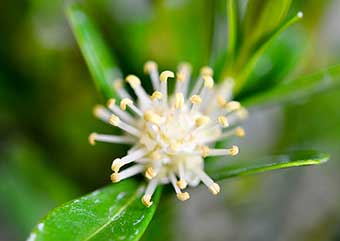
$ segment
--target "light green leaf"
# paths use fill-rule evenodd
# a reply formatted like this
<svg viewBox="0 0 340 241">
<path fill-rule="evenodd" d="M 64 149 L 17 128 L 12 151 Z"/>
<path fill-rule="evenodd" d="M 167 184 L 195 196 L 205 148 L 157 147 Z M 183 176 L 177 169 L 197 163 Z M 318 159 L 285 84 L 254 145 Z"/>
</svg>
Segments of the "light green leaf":
<svg viewBox="0 0 340 241">
<path fill-rule="evenodd" d="M 127 180 L 117 184 L 113 184 L 93 192 L 78 199 L 69 202 L 51 211 L 36 227 L 31 234 L 35 241 L 43 240 L 44 241 L 53 241 L 68 240 L 77 241 L 100 240 L 104 241 L 111 240 L 138 240 L 142 235 L 150 222 L 155 211 L 160 197 L 161 189 L 157 190 L 153 198 L 153 205 L 149 208 L 145 207 L 141 202 L 141 197 L 145 188 L 133 180 Z"/>
<path fill-rule="evenodd" d="M 116 79 L 121 79 L 122 75 L 120 70 L 117 65 L 117 62 L 112 58 L 113 53 L 109 50 L 97 28 L 90 18 L 78 4 L 70 4 L 67 9 L 67 16 L 77 41 L 95 82 L 97 88 L 104 96 L 106 98 L 117 97 L 112 85 Z"/>
<path fill-rule="evenodd" d="M 340 65 L 336 65 L 311 75 L 303 77 L 293 80 L 284 82 L 267 91 L 241 101 L 246 106 L 252 106 L 256 105 L 267 106 L 280 103 L 290 102 L 322 91 L 326 89 L 340 85 Z"/>
<path fill-rule="evenodd" d="M 321 164 L 325 162 L 329 159 L 329 155 L 325 153 L 321 153 L 316 151 L 293 151 L 287 154 L 265 157 L 259 160 L 255 160 L 250 162 L 241 162 L 238 164 L 230 164 L 225 160 L 213 161 L 207 164 L 206 168 L 208 173 L 216 180 L 221 180 L 233 177 L 243 176 L 247 175 L 260 173 L 273 170 L 282 169 L 293 167 L 305 166 L 316 165 Z"/>
<path fill-rule="evenodd" d="M 228 0 L 227 2 L 227 6 L 228 26 L 228 54 L 229 58 L 233 58 L 235 53 L 236 47 L 237 42 L 239 37 L 238 35 L 239 27 L 239 20 L 238 5 L 238 1 L 234 0 Z"/>
<path fill-rule="evenodd" d="M 243 23 L 244 44 L 250 46 L 256 43 L 260 39 L 264 36 L 271 32 L 279 26 L 286 17 L 291 4 L 291 0 L 278 0 L 274 1 L 270 0 L 252 0 L 247 2 L 247 7 Z"/>
</svg>

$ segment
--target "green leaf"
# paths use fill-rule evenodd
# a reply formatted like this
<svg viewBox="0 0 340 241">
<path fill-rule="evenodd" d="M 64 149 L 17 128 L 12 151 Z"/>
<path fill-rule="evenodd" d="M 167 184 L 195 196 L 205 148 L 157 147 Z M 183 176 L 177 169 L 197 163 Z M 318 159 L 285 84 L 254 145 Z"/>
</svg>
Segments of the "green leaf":
<svg viewBox="0 0 340 241">
<path fill-rule="evenodd" d="M 112 56 L 112 51 L 110 51 L 97 28 L 90 18 L 78 4 L 71 4 L 67 9 L 67 16 L 79 46 L 89 68 L 98 90 L 103 94 L 106 99 L 116 97 L 116 94 L 113 88 L 113 82 L 117 79 L 121 79 L 122 75 L 121 72 Z"/>
<path fill-rule="evenodd" d="M 294 80 L 286 81 L 267 91 L 241 101 L 246 106 L 252 106 L 256 105 L 269 106 L 275 104 L 289 102 L 308 96 L 339 85 L 340 83 L 340 65 L 336 65 L 311 75 L 299 78 Z"/>
<path fill-rule="evenodd" d="M 236 49 L 236 45 L 239 37 L 238 34 L 239 29 L 239 24 L 238 1 L 234 0 L 228 0 L 227 2 L 227 6 L 228 26 L 228 54 L 229 58 L 233 58 Z"/>
<path fill-rule="evenodd" d="M 149 208 L 145 207 L 141 202 L 141 197 L 145 188 L 133 180 L 127 180 L 117 184 L 112 184 L 80 198 L 69 202 L 55 209 L 46 216 L 35 228 L 31 234 L 35 241 L 43 240 L 48 241 L 70 240 L 74 241 L 101 240 L 105 241 L 110 240 L 138 240 L 142 235 L 150 222 L 155 211 L 160 197 L 161 190 L 159 188 L 153 197 L 153 205 Z"/>
<path fill-rule="evenodd" d="M 245 15 L 243 24 L 244 26 L 244 34 L 248 41 L 255 42 L 262 36 L 270 32 L 276 28 L 285 18 L 287 14 L 291 4 L 291 0 L 278 0 L 274 1 L 270 0 L 252 0 L 247 2 L 247 9 Z"/>
<path fill-rule="evenodd" d="M 282 169 L 293 167 L 305 166 L 316 165 L 321 164 L 329 160 L 329 155 L 325 153 L 321 153 L 316 151 L 293 151 L 287 154 L 272 156 L 263 158 L 257 161 L 252 161 L 249 163 L 230 164 L 225 160 L 221 160 L 208 163 L 206 168 L 208 173 L 216 180 L 221 180 L 229 178 L 248 175 L 260 173 L 273 170 Z"/>
<path fill-rule="evenodd" d="M 254 50 L 249 53 L 243 52 L 239 58 L 238 62 L 238 66 L 242 66 L 240 72 L 237 74 L 235 86 L 235 92 L 239 92 L 248 79 L 248 77 L 254 68 L 256 63 L 263 53 L 280 35 L 283 32 L 303 17 L 302 12 L 298 12 L 297 14 L 290 19 L 286 21 L 273 30 L 261 43 L 254 47 Z"/>
</svg>

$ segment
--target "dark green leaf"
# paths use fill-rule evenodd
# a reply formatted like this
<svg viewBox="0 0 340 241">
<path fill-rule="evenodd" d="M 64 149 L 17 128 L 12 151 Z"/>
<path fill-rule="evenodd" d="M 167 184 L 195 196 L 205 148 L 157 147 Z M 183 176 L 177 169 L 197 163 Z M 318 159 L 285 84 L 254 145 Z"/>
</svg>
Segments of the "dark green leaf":
<svg viewBox="0 0 340 241">
<path fill-rule="evenodd" d="M 160 190 L 157 190 L 153 198 L 153 205 L 149 208 L 145 207 L 141 202 L 141 197 L 143 193 L 144 187 L 132 180 L 127 180 L 117 184 L 113 184 L 98 190 L 90 194 L 69 202 L 55 209 L 41 221 L 32 232 L 31 237 L 35 237 L 35 240 L 53 241 L 68 240 L 76 241 L 95 240 L 138 240 L 144 232 L 150 222 L 155 211 L 160 197 Z"/>
<path fill-rule="evenodd" d="M 306 51 L 311 46 L 306 33 L 300 26 L 296 26 L 289 29 L 283 33 L 265 50 L 256 63 L 248 78 L 246 83 L 243 87 L 241 93 L 235 98 L 239 99 L 248 98 L 261 92 L 269 90 L 284 80 L 289 79 L 294 72 L 294 70 L 305 65 L 306 61 L 305 55 Z"/>
<path fill-rule="evenodd" d="M 293 80 L 284 82 L 269 90 L 242 101 L 245 106 L 264 105 L 266 106 L 284 102 L 294 101 L 300 98 L 306 97 L 332 87 L 338 86 L 340 83 L 340 65 L 336 65 L 311 75 L 303 77 Z"/>
<path fill-rule="evenodd" d="M 121 72 L 117 65 L 117 63 L 112 57 L 112 51 L 109 50 L 97 28 L 89 17 L 78 4 L 71 4 L 67 9 L 67 16 L 79 46 L 89 68 L 98 90 L 107 98 L 115 97 L 116 95 L 112 85 L 114 80 L 122 78 Z"/>
<path fill-rule="evenodd" d="M 207 172 L 216 180 L 220 180 L 229 178 L 233 177 L 242 176 L 264 172 L 279 169 L 283 169 L 293 167 L 316 165 L 321 164 L 325 162 L 329 159 L 329 155 L 325 153 L 321 153 L 316 151 L 294 151 L 287 154 L 267 157 L 261 159 L 257 161 L 255 160 L 250 162 L 237 164 L 230 164 L 225 160 L 216 161 L 208 163 L 207 168 Z"/>
<path fill-rule="evenodd" d="M 238 60 L 238 68 L 242 68 L 237 75 L 236 79 L 235 88 L 236 92 L 239 92 L 247 80 L 249 75 L 254 68 L 256 63 L 263 53 L 278 37 L 283 32 L 303 17 L 302 12 L 298 12 L 295 16 L 278 26 L 262 41 L 249 53 L 246 51 L 240 54 L 241 55 Z"/>
</svg>

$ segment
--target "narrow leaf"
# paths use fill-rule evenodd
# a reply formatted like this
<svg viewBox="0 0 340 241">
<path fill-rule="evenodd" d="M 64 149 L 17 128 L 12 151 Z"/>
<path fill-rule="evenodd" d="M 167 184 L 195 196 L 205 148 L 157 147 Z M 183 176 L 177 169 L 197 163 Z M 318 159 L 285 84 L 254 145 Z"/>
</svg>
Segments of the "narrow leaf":
<svg viewBox="0 0 340 241">
<path fill-rule="evenodd" d="M 55 209 L 38 224 L 31 234 L 30 238 L 37 241 L 41 240 L 48 241 L 70 240 L 77 241 L 100 240 L 104 241 L 109 240 L 138 240 L 142 235 L 150 222 L 155 211 L 160 197 L 160 191 L 159 189 L 153 197 L 153 205 L 149 208 L 145 207 L 141 202 L 141 197 L 143 193 L 144 187 L 139 185 L 134 180 L 128 180 L 117 184 L 113 184 L 93 192 L 90 194 L 69 202 Z"/>
<path fill-rule="evenodd" d="M 245 163 L 237 164 L 230 165 L 224 160 L 216 161 L 209 163 L 209 166 L 207 166 L 208 173 L 211 173 L 211 176 L 217 180 L 221 180 L 233 177 L 242 176 L 260 173 L 273 170 L 282 169 L 293 167 L 305 166 L 316 165 L 321 164 L 325 162 L 329 159 L 329 155 L 325 153 L 321 153 L 316 151 L 294 151 L 287 154 L 268 157 L 263 158 L 257 161 L 253 161 Z"/>
<path fill-rule="evenodd" d="M 239 26 L 238 27 L 239 22 L 238 9 L 238 5 L 237 7 L 238 2 L 234 0 L 228 0 L 227 2 L 227 6 L 228 26 L 228 53 L 229 57 L 233 58 L 235 52 L 236 46 L 238 40 L 238 36 Z"/>
<path fill-rule="evenodd" d="M 284 82 L 269 90 L 244 100 L 241 102 L 246 106 L 262 105 L 260 107 L 269 106 L 275 104 L 289 102 L 317 93 L 329 88 L 337 86 L 340 84 L 340 65 L 336 65 L 311 75 L 303 77 L 293 80 Z"/>
<path fill-rule="evenodd" d="M 113 52 L 109 50 L 97 28 L 90 18 L 78 4 L 71 4 L 67 9 L 67 16 L 72 29 L 87 64 L 89 68 L 98 90 L 107 98 L 115 97 L 116 95 L 112 85 L 114 80 L 122 78 L 121 72 L 112 56 Z"/>
<path fill-rule="evenodd" d="M 245 38 L 244 40 L 246 45 L 251 45 L 257 42 L 261 38 L 272 31 L 278 26 L 279 26 L 286 17 L 291 4 L 291 0 L 278 0 L 274 1 L 270 0 L 253 0 L 247 2 L 247 7 L 245 15 L 243 22 L 243 28 Z"/>
<path fill-rule="evenodd" d="M 255 48 L 255 51 L 249 56 L 247 56 L 247 60 L 245 65 L 237 76 L 237 81 L 235 86 L 236 92 L 239 92 L 243 86 L 246 82 L 249 75 L 250 74 L 259 58 L 263 53 L 278 37 L 278 36 L 292 25 L 302 18 L 302 12 L 299 12 L 293 17 L 279 26 L 267 37 L 265 41 Z M 243 63 L 242 60 L 241 63 Z M 243 59 L 242 57 L 241 60 Z"/>
</svg>

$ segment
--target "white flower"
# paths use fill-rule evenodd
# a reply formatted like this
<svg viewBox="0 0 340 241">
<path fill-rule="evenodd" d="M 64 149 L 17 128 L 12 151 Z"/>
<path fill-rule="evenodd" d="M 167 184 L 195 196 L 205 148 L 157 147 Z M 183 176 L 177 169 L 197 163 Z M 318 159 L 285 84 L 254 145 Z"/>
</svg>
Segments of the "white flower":
<svg viewBox="0 0 340 241">
<path fill-rule="evenodd" d="M 126 76 L 126 80 L 134 91 L 137 97 L 136 103 L 133 102 L 131 97 L 123 87 L 122 81 L 116 81 L 114 86 L 121 99 L 119 106 L 114 99 L 109 100 L 106 108 L 102 106 L 97 106 L 94 111 L 95 115 L 103 121 L 124 130 L 124 134 L 121 136 L 92 133 L 89 137 L 90 144 L 95 144 L 95 141 L 130 144 L 133 146 L 124 157 L 115 159 L 112 164 L 112 170 L 111 181 L 117 182 L 140 173 L 144 174 L 149 181 L 142 200 L 143 204 L 149 207 L 152 203 L 151 198 L 158 184 L 172 183 L 179 200 L 185 201 L 190 197 L 188 192 L 181 192 L 188 186 L 196 186 L 202 181 L 214 195 L 219 194 L 220 188 L 204 171 L 204 158 L 208 156 L 216 156 L 237 155 L 239 151 L 237 145 L 224 149 L 214 149 L 214 143 L 223 140 L 235 135 L 240 137 L 244 136 L 244 130 L 238 126 L 240 121 L 248 114 L 239 102 L 231 101 L 233 83 L 232 79 L 228 79 L 221 84 L 214 87 L 213 72 L 210 67 L 203 67 L 193 89 L 189 91 L 191 68 L 189 64 L 180 64 L 178 69 L 174 94 L 168 97 L 168 78 L 175 78 L 175 74 L 170 71 L 164 71 L 159 75 L 156 63 L 150 61 L 145 64 L 144 69 L 150 76 L 154 91 L 150 97 L 141 85 L 140 79 L 133 75 Z"/>
</svg>

